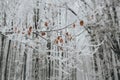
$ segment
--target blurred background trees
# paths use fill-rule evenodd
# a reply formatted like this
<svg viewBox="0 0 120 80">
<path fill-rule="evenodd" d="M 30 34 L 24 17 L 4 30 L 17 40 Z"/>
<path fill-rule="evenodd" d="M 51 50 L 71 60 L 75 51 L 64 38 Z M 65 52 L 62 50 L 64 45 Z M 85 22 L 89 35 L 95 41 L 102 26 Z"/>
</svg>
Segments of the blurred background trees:
<svg viewBox="0 0 120 80">
<path fill-rule="evenodd" d="M 119 14 L 120 4 L 119 6 L 120 0 L 102 0 L 98 1 L 94 0 L 33 0 L 10 0 L 2 0 L 0 3 L 0 80 L 119 80 L 120 78 L 120 58 L 119 60 L 120 54 L 120 39 Z"/>
</svg>

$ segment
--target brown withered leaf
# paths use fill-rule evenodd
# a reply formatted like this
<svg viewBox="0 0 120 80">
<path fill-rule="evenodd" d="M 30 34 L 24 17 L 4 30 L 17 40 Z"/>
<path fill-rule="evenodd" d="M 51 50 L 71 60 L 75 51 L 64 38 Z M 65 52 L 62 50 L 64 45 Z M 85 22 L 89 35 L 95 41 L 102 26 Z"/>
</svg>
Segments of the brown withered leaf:
<svg viewBox="0 0 120 80">
<path fill-rule="evenodd" d="M 66 33 L 67 37 L 69 34 L 67 31 Z"/>
<path fill-rule="evenodd" d="M 29 30 L 28 33 L 29 37 L 31 34 L 31 32 Z"/>
<path fill-rule="evenodd" d="M 63 39 L 61 37 L 60 42 L 61 43 L 63 43 Z"/>
<path fill-rule="evenodd" d="M 76 26 L 74 22 L 73 27 L 74 29 Z"/>
<path fill-rule="evenodd" d="M 83 26 L 84 25 L 84 21 L 82 19 L 80 22 L 80 26 Z"/>
<path fill-rule="evenodd" d="M 58 36 L 57 39 L 60 40 L 61 38 L 61 36 Z"/>
<path fill-rule="evenodd" d="M 44 36 L 47 34 L 45 32 L 41 32 L 41 35 Z"/>
<path fill-rule="evenodd" d="M 48 22 L 46 22 L 43 24 L 47 27 L 48 26 Z"/>
</svg>

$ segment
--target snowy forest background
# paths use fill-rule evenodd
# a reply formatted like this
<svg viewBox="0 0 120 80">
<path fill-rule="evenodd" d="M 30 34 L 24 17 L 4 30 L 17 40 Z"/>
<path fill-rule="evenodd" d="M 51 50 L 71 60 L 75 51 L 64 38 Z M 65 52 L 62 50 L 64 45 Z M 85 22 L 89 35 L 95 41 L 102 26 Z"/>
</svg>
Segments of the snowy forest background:
<svg viewBox="0 0 120 80">
<path fill-rule="evenodd" d="M 0 80 L 120 80 L 120 0 L 0 0 Z"/>
</svg>

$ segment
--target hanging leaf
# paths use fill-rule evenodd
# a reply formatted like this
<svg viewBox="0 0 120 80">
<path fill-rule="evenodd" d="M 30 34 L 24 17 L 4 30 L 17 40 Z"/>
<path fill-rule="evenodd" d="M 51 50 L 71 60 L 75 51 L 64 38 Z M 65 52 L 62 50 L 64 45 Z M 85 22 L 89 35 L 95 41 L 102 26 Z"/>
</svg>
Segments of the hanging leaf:
<svg viewBox="0 0 120 80">
<path fill-rule="evenodd" d="M 32 28 L 32 26 L 30 26 L 29 29 L 30 31 Z"/>
<path fill-rule="evenodd" d="M 28 32 L 29 37 L 30 36 L 32 31 L 32 27 L 30 25 Z"/>
<path fill-rule="evenodd" d="M 84 25 L 84 21 L 82 19 L 80 22 L 80 26 L 83 26 Z"/>
<path fill-rule="evenodd" d="M 31 32 L 29 30 L 28 33 L 29 37 L 31 34 Z"/>
<path fill-rule="evenodd" d="M 71 33 L 70 35 L 67 31 L 66 36 L 68 40 L 71 40 L 72 38 Z"/>
<path fill-rule="evenodd" d="M 63 39 L 61 37 L 60 42 L 61 43 L 63 43 Z"/>
<path fill-rule="evenodd" d="M 63 43 L 63 40 L 61 36 L 58 36 L 57 39 L 56 38 L 54 42 L 57 44 L 60 43 Z"/>
<path fill-rule="evenodd" d="M 45 22 L 44 26 L 45 24 L 46 28 L 48 26 L 48 22 Z"/>
<path fill-rule="evenodd" d="M 44 36 L 47 34 L 45 32 L 41 32 L 41 35 Z"/>
<path fill-rule="evenodd" d="M 73 27 L 74 29 L 76 26 L 74 22 Z"/>
<path fill-rule="evenodd" d="M 60 40 L 61 38 L 61 36 L 58 36 L 57 39 Z"/>
<path fill-rule="evenodd" d="M 32 27 L 30 25 L 29 30 L 31 33 L 32 31 Z"/>
<path fill-rule="evenodd" d="M 67 37 L 69 34 L 67 31 L 66 33 Z"/>
</svg>

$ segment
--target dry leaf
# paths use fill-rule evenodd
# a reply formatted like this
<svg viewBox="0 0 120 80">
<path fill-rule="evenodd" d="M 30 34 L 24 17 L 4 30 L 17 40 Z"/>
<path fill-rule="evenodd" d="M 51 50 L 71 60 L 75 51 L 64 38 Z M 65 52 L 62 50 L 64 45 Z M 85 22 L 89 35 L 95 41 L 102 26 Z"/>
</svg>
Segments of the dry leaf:
<svg viewBox="0 0 120 80">
<path fill-rule="evenodd" d="M 60 40 L 61 38 L 61 36 L 58 36 L 57 39 Z"/>
<path fill-rule="evenodd" d="M 29 37 L 31 34 L 31 32 L 29 30 L 28 33 Z"/>
<path fill-rule="evenodd" d="M 41 35 L 44 36 L 47 34 L 45 32 L 41 32 Z"/>
<path fill-rule="evenodd" d="M 66 33 L 67 37 L 69 35 L 67 31 Z"/>
<path fill-rule="evenodd" d="M 77 25 L 73 24 L 73 28 L 77 27 L 75 26 Z"/>
<path fill-rule="evenodd" d="M 82 19 L 80 22 L 80 26 L 83 26 L 84 25 L 84 21 Z"/>
<path fill-rule="evenodd" d="M 45 22 L 44 26 L 45 24 L 46 28 L 48 26 L 48 22 Z"/>
<path fill-rule="evenodd" d="M 29 30 L 31 33 L 32 31 L 32 27 L 30 25 Z"/>
<path fill-rule="evenodd" d="M 60 42 L 61 43 L 63 43 L 63 39 L 61 37 Z"/>
</svg>

